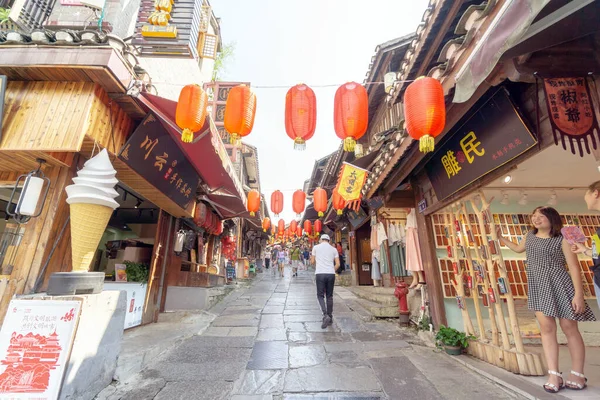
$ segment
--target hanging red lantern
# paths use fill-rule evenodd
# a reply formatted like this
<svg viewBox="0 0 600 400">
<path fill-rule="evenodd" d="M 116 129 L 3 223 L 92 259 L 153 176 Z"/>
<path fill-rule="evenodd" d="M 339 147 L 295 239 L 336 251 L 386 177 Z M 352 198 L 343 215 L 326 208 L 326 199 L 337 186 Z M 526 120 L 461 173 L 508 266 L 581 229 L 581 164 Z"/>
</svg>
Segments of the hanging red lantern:
<svg viewBox="0 0 600 400">
<path fill-rule="evenodd" d="M 292 220 L 292 221 L 289 226 L 289 230 L 292 235 L 295 235 L 297 230 L 298 224 L 296 220 Z"/>
<path fill-rule="evenodd" d="M 207 206 L 203 203 L 199 201 L 196 205 L 196 207 L 194 215 L 194 223 L 199 227 L 204 227 L 206 222 L 208 210 Z"/>
<path fill-rule="evenodd" d="M 289 137 L 294 140 L 295 145 L 294 148 L 298 150 L 304 150 L 306 146 L 305 142 L 313 136 L 316 128 L 316 97 L 314 92 L 308 85 L 300 84 L 289 89 L 286 95 L 285 114 L 285 128 Z"/>
<path fill-rule="evenodd" d="M 180 93 L 176 109 L 176 124 L 183 130 L 181 138 L 183 142 L 189 143 L 193 141 L 194 133 L 200 130 L 204 125 L 206 117 L 206 109 L 208 102 L 208 97 L 206 92 L 198 84 L 191 84 L 183 87 Z"/>
<path fill-rule="evenodd" d="M 315 235 L 319 236 L 321 231 L 322 231 L 322 224 L 321 220 L 315 220 L 314 225 L 314 227 Z"/>
<path fill-rule="evenodd" d="M 334 102 L 334 128 L 337 135 L 340 139 L 344 140 L 344 151 L 355 151 L 356 142 L 365 134 L 368 124 L 368 95 L 366 89 L 358 83 L 354 82 L 348 82 L 338 88 L 335 95 Z"/>
<path fill-rule="evenodd" d="M 271 224 L 270 218 L 266 217 L 264 219 L 263 217 L 262 224 L 263 232 L 268 232 L 266 231 L 270 228 Z"/>
<path fill-rule="evenodd" d="M 327 210 L 328 204 L 327 192 L 323 189 L 319 187 L 314 190 L 313 195 L 313 206 L 319 217 L 322 217 Z"/>
<path fill-rule="evenodd" d="M 271 210 L 277 218 L 282 211 L 283 209 L 283 200 L 284 200 L 282 192 L 278 190 L 277 190 L 272 193 L 271 198 Z"/>
<path fill-rule="evenodd" d="M 409 85 L 405 91 L 404 100 L 404 110 L 406 126 L 408 132 L 412 138 L 419 141 L 419 148 L 421 152 L 426 153 L 434 151 L 435 139 L 443 130 L 445 125 L 445 103 L 443 87 L 439 81 L 430 77 L 420 77 Z"/>
<path fill-rule="evenodd" d="M 278 222 L 278 233 L 280 236 L 284 234 L 285 228 L 285 221 L 282 219 L 281 218 Z"/>
<path fill-rule="evenodd" d="M 300 238 L 301 236 L 302 238 L 302 228 L 299 224 L 296 228 L 296 236 Z"/>
<path fill-rule="evenodd" d="M 240 140 L 252 132 L 255 117 L 256 107 L 256 96 L 247 85 L 240 85 L 230 89 L 227 99 L 224 117 L 224 126 L 230 135 L 230 143 L 234 145 L 239 144 Z"/>
<path fill-rule="evenodd" d="M 337 215 L 341 215 L 343 214 L 343 210 L 346 206 L 346 202 L 340 194 L 339 194 L 337 190 L 334 190 L 333 193 L 332 202 L 333 208 L 337 210 Z"/>
<path fill-rule="evenodd" d="M 296 190 L 293 194 L 293 198 L 292 207 L 298 218 L 300 217 L 305 208 L 306 198 L 306 194 L 301 190 Z"/>
<path fill-rule="evenodd" d="M 247 199 L 247 209 L 249 213 L 252 217 L 256 215 L 260 208 L 260 202 L 261 198 L 260 194 L 257 190 L 253 189 L 248 192 Z"/>
<path fill-rule="evenodd" d="M 305 220 L 304 223 L 304 232 L 308 235 L 310 236 L 312 232 L 312 225 L 310 220 Z"/>
</svg>

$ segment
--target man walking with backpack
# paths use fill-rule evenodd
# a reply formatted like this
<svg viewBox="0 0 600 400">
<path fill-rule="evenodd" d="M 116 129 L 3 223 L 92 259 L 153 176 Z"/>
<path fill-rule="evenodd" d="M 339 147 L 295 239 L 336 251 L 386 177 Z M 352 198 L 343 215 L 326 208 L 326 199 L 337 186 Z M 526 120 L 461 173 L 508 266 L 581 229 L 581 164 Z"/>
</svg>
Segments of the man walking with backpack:
<svg viewBox="0 0 600 400">
<path fill-rule="evenodd" d="M 314 246 L 312 251 L 311 262 L 316 265 L 315 270 L 317 293 L 317 297 L 321 308 L 323 312 L 323 321 L 321 327 L 323 330 L 332 323 L 333 299 L 333 294 L 336 270 L 340 265 L 339 254 L 335 247 L 330 245 L 330 237 L 326 234 L 322 235 L 320 244 Z M 326 296 L 326 303 L 324 298 Z"/>
</svg>

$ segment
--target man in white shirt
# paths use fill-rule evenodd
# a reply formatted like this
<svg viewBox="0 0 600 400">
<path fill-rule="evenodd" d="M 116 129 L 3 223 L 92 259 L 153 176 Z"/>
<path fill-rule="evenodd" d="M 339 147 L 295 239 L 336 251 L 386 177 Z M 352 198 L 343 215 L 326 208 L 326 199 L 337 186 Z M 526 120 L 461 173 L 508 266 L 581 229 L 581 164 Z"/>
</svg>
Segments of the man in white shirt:
<svg viewBox="0 0 600 400">
<path fill-rule="evenodd" d="M 333 299 L 333 294 L 335 279 L 335 272 L 340 265 L 339 254 L 335 247 L 331 246 L 330 242 L 330 238 L 327 234 L 321 235 L 321 243 L 313 247 L 311 259 L 311 263 L 317 266 L 315 270 L 317 291 L 317 296 L 319 303 L 324 315 L 321 327 L 324 329 L 332 323 Z M 324 296 L 327 300 L 325 305 Z"/>
</svg>

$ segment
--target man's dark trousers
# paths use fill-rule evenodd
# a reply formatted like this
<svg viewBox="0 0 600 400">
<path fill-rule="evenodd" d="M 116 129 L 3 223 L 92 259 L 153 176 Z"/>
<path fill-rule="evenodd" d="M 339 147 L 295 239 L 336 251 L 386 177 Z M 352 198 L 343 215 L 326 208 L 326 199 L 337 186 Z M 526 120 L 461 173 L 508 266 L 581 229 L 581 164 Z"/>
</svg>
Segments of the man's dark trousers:
<svg viewBox="0 0 600 400">
<path fill-rule="evenodd" d="M 316 274 L 317 297 L 321 308 L 323 312 L 323 314 L 332 317 L 333 307 L 333 294 L 335 279 L 335 274 Z M 324 296 L 327 300 L 325 305 Z"/>
</svg>

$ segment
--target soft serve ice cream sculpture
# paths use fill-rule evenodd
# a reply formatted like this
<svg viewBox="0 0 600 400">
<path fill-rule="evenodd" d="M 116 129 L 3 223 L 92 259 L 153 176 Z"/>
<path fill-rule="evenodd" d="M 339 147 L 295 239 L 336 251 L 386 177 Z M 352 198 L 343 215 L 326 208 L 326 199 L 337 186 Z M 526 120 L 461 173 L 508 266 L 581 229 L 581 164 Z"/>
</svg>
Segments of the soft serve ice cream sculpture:
<svg viewBox="0 0 600 400">
<path fill-rule="evenodd" d="M 108 152 L 104 149 L 94 157 L 87 161 L 82 169 L 78 171 L 77 177 L 73 178 L 74 184 L 66 187 L 67 196 L 67 202 L 70 206 L 70 215 L 71 237 L 73 272 L 87 272 L 106 228 L 113 212 L 119 205 L 114 199 L 119 195 L 114 187 L 118 182 L 115 171 L 109 159 Z"/>
</svg>

